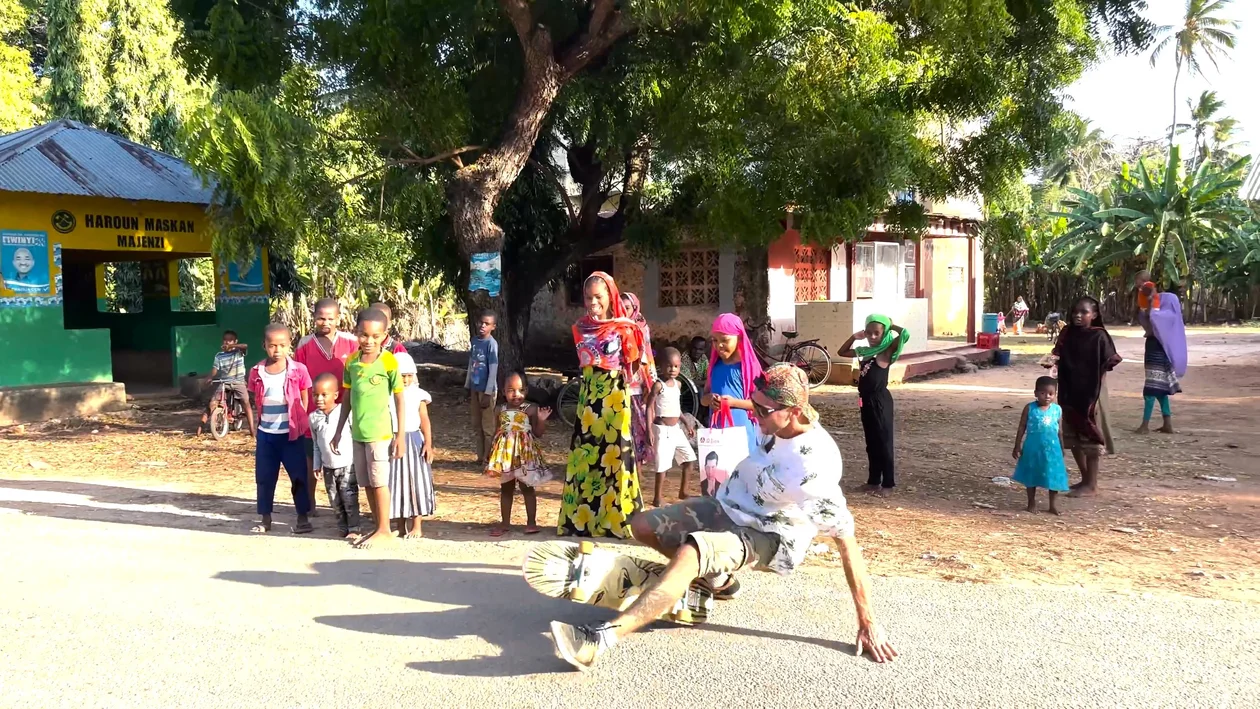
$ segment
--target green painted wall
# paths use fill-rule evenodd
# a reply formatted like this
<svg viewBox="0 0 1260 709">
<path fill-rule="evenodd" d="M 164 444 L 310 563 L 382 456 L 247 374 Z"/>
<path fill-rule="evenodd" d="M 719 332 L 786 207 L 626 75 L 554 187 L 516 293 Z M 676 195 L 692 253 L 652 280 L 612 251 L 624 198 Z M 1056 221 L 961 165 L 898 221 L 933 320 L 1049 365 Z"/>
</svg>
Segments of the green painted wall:
<svg viewBox="0 0 1260 709">
<path fill-rule="evenodd" d="M 59 304 L 47 307 L 0 308 L 0 387 L 82 382 L 102 382 L 113 381 L 109 331 L 98 329 L 65 330 L 63 324 L 62 309 Z"/>
<path fill-rule="evenodd" d="M 251 366 L 264 357 L 263 348 L 263 330 L 271 322 L 268 302 L 266 298 L 248 302 L 217 300 L 216 305 L 217 326 L 220 332 L 230 329 L 238 333 L 240 341 L 248 344 L 249 348 L 246 357 L 247 366 Z M 220 340 L 214 344 L 216 351 L 221 345 L 221 334 Z"/>
<path fill-rule="evenodd" d="M 192 374 L 204 376 L 212 369 L 214 355 L 221 349 L 223 329 L 216 324 L 185 326 L 172 328 L 170 346 L 174 363 L 173 372 L 176 386 L 180 377 Z"/>
</svg>

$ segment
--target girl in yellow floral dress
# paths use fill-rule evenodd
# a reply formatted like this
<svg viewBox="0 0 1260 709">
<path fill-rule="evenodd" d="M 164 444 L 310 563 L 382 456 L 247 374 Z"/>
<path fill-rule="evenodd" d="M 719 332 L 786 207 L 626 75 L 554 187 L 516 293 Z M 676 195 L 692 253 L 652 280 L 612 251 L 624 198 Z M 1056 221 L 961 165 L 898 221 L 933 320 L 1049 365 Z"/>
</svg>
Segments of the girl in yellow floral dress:
<svg viewBox="0 0 1260 709">
<path fill-rule="evenodd" d="M 534 534 L 540 531 L 536 523 L 537 500 L 535 486 L 551 479 L 537 438 L 545 433 L 545 423 L 553 410 L 546 407 L 540 408 L 526 402 L 526 385 L 524 376 L 518 372 L 511 372 L 504 379 L 505 403 L 498 408 L 498 428 L 491 446 L 485 473 L 501 480 L 501 523 L 491 529 L 490 536 L 501 537 L 509 530 L 515 488 L 519 488 L 524 499 L 527 518 L 524 534 Z"/>
<path fill-rule="evenodd" d="M 583 288 L 588 313 L 573 326 L 573 333 L 582 375 L 576 423 L 568 462 L 557 533 L 562 535 L 630 537 L 628 519 L 643 507 L 631 428 L 631 405 L 627 386 L 641 367 L 647 346 L 641 328 L 626 315 L 616 284 L 608 274 L 597 272 L 587 278 Z"/>
</svg>

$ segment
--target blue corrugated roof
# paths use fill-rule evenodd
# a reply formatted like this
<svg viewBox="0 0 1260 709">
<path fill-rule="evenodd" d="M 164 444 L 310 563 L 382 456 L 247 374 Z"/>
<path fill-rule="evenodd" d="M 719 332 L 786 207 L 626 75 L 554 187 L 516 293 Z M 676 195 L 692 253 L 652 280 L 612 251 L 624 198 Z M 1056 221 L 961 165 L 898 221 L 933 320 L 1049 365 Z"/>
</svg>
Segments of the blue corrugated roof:
<svg viewBox="0 0 1260 709">
<path fill-rule="evenodd" d="M 0 191 L 86 196 L 208 205 L 212 201 L 213 187 L 205 185 L 188 164 L 174 157 L 69 119 L 61 119 L 44 125 L 0 137 Z"/>
</svg>

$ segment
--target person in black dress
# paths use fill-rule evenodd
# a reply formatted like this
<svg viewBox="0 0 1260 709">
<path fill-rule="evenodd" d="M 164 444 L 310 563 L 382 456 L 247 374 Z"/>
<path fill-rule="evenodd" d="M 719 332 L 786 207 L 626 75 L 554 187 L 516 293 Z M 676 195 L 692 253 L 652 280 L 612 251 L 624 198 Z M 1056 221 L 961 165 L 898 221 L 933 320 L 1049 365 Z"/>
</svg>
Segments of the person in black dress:
<svg viewBox="0 0 1260 709">
<path fill-rule="evenodd" d="M 909 333 L 883 315 L 872 315 L 867 318 L 865 329 L 854 333 L 842 347 L 839 356 L 860 358 L 860 363 L 857 381 L 860 415 L 864 431 L 869 467 L 867 490 L 887 497 L 895 485 L 894 440 L 894 403 L 888 388 L 889 368 L 898 359 L 909 338 Z M 869 345 L 855 347 L 854 342 L 864 339 Z"/>
</svg>

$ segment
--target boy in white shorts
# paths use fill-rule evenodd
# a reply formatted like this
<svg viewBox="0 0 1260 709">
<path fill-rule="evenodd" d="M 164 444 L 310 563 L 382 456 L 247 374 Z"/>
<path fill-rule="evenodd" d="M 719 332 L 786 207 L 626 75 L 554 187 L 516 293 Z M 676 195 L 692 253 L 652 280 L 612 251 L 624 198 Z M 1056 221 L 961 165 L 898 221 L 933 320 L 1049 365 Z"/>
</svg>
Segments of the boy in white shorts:
<svg viewBox="0 0 1260 709">
<path fill-rule="evenodd" d="M 676 465 L 682 466 L 679 500 L 686 498 L 688 472 L 695 469 L 697 457 L 691 442 L 695 430 L 690 430 L 683 418 L 681 408 L 681 396 L 682 388 L 678 380 L 681 370 L 681 354 L 676 348 L 668 347 L 663 350 L 661 360 L 663 364 L 662 379 L 656 382 L 646 401 L 648 410 L 654 412 L 654 423 L 649 429 L 650 446 L 656 451 L 653 506 L 658 507 L 662 505 L 661 491 L 666 472 Z"/>
</svg>

